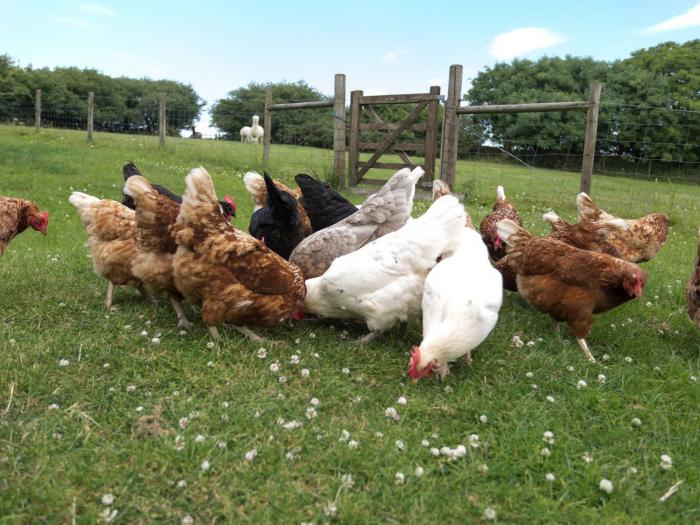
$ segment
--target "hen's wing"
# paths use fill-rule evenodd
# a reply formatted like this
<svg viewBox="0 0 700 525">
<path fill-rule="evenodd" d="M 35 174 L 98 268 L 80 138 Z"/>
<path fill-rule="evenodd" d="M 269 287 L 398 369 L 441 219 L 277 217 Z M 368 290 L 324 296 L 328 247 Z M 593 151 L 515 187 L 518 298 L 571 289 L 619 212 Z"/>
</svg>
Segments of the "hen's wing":
<svg viewBox="0 0 700 525">
<path fill-rule="evenodd" d="M 0 256 L 8 242 L 17 235 L 22 212 L 30 203 L 30 201 L 7 197 L 0 197 Z"/>
<path fill-rule="evenodd" d="M 613 220 L 617 218 L 599 208 L 589 196 L 586 193 L 582 192 L 577 195 L 576 202 L 580 220 L 591 222 Z"/>
<path fill-rule="evenodd" d="M 135 200 L 137 206 L 135 215 L 137 230 L 137 241 L 140 248 L 150 252 L 174 254 L 177 246 L 171 228 L 174 224 L 180 209 L 180 205 L 167 196 L 161 193 L 142 176 L 135 175 L 126 180 L 124 192 Z"/>
<path fill-rule="evenodd" d="M 300 200 L 308 216 L 314 231 L 318 231 L 334 224 L 357 211 L 358 208 L 338 193 L 334 191 L 319 181 L 305 174 L 299 174 L 295 178 L 302 195 Z"/>
</svg>

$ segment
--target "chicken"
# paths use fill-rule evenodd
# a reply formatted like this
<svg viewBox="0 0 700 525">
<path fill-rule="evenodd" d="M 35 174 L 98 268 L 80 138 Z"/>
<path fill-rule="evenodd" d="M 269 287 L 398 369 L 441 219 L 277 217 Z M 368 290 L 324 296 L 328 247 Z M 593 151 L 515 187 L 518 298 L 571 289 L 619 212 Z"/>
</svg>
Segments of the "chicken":
<svg viewBox="0 0 700 525">
<path fill-rule="evenodd" d="M 641 296 L 647 279 L 647 273 L 635 264 L 607 255 L 579 249 L 557 240 L 544 237 L 535 237 L 512 221 L 507 219 L 497 222 L 498 234 L 508 247 L 508 264 L 517 275 L 517 288 L 526 301 L 558 322 L 566 322 L 574 334 L 584 353 L 592 363 L 596 361 L 585 343 L 595 314 L 607 311 L 627 301 Z"/>
<path fill-rule="evenodd" d="M 142 282 L 132 273 L 132 264 L 138 253 L 135 242 L 136 234 L 135 212 L 118 202 L 106 199 L 99 199 L 81 192 L 73 192 L 68 201 L 76 207 L 80 218 L 88 233 L 88 242 L 95 272 L 109 281 L 105 303 L 108 308 L 112 308 L 114 286 L 134 286 L 149 302 L 156 303 L 155 299 L 146 291 Z"/>
<path fill-rule="evenodd" d="M 441 197 L 447 195 L 452 195 L 449 185 L 445 182 L 439 179 L 434 179 L 432 187 L 432 200 L 433 202 L 437 200 Z M 471 229 L 475 230 L 475 227 L 472 221 L 471 217 L 467 212 L 466 226 Z"/>
<path fill-rule="evenodd" d="M 296 266 L 284 260 L 262 243 L 246 233 L 231 226 L 221 214 L 212 180 L 206 170 L 199 168 L 191 171 L 186 178 L 186 190 L 174 229 L 178 245 L 173 264 L 176 287 L 189 302 L 202 305 L 202 318 L 214 338 L 218 336 L 217 325 L 231 322 L 236 329 L 252 340 L 262 340 L 245 325 L 252 324 L 270 326 L 281 323 L 290 318 L 300 318 L 305 291 L 303 274 Z"/>
<path fill-rule="evenodd" d="M 698 329 L 700 329 L 700 230 L 698 233 L 698 244 L 697 253 L 694 264 L 694 270 L 689 279 L 686 291 L 686 299 L 688 310 L 688 315 Z"/>
<path fill-rule="evenodd" d="M 315 233 L 302 241 L 291 254 L 290 261 L 299 266 L 307 279 L 321 276 L 336 258 L 353 252 L 370 242 L 402 227 L 410 218 L 415 190 L 415 185 L 424 172 L 418 167 L 412 171 L 408 168 L 403 169 L 394 174 L 379 191 L 366 199 L 358 211 L 339 222 Z"/>
<path fill-rule="evenodd" d="M 179 204 L 165 195 L 161 194 L 142 176 L 136 175 L 127 178 L 124 186 L 123 193 L 133 199 L 136 205 L 135 217 L 136 223 L 136 241 L 137 253 L 132 262 L 132 274 L 146 285 L 149 290 L 155 293 L 163 293 L 168 295 L 178 318 L 178 327 L 188 329 L 191 325 L 180 304 L 183 298 L 175 286 L 173 271 L 173 260 L 177 246 L 172 228 L 177 218 L 180 208 Z"/>
<path fill-rule="evenodd" d="M 492 262 L 492 266 L 501 273 L 503 288 L 512 292 L 518 292 L 517 283 L 517 275 L 509 265 L 508 260 L 508 256 L 507 254 L 497 261 Z"/>
<path fill-rule="evenodd" d="M 483 242 L 486 244 L 490 256 L 493 261 L 497 261 L 506 254 L 506 249 L 498 235 L 496 225 L 500 220 L 507 219 L 514 221 L 517 225 L 522 226 L 522 220 L 516 210 L 512 203 L 507 200 L 502 186 L 497 186 L 497 199 L 493 207 L 492 212 L 483 219 L 480 225 L 480 230 Z"/>
<path fill-rule="evenodd" d="M 448 372 L 448 363 L 466 355 L 467 361 L 471 365 L 471 352 L 486 338 L 496 325 L 502 301 L 503 288 L 500 273 L 491 266 L 487 250 L 479 234 L 472 229 L 464 228 L 460 235 L 459 244 L 454 254 L 443 259 L 432 269 L 425 280 L 422 299 L 423 325 L 423 339 L 420 346 L 414 346 L 409 364 L 408 375 L 416 381 L 437 371 L 442 380 Z"/>
<path fill-rule="evenodd" d="M 624 228 L 619 228 L 608 236 L 607 241 L 617 249 L 620 258 L 630 262 L 644 262 L 653 259 L 665 244 L 668 235 L 669 219 L 666 214 L 658 213 L 653 213 L 638 219 L 619 219 L 602 210 L 584 193 L 580 193 L 576 200 L 581 223 L 607 224 L 616 221 L 622 221 Z"/>
<path fill-rule="evenodd" d="M 305 238 L 296 199 L 290 194 L 277 188 L 270 177 L 265 173 L 264 178 L 267 189 L 267 203 L 265 207 L 256 210 L 251 217 L 249 225 L 249 231 L 252 236 L 260 240 L 281 257 L 288 259 L 293 249 Z"/>
<path fill-rule="evenodd" d="M 256 172 L 251 171 L 244 174 L 244 181 L 246 188 L 253 198 L 255 211 L 267 205 L 267 189 L 265 183 L 264 178 Z M 273 180 L 274 185 L 280 190 L 291 195 L 297 200 L 297 204 L 304 233 L 304 237 L 312 234 L 313 230 L 311 222 L 303 205 L 300 200 L 302 193 L 300 188 L 293 190 L 288 187 L 279 181 Z"/>
<path fill-rule="evenodd" d="M 48 211 L 40 211 L 34 202 L 27 200 L 9 197 L 4 197 L 0 196 L 0 257 L 11 240 L 29 227 L 40 232 L 45 236 L 48 225 Z"/>
<path fill-rule="evenodd" d="M 429 272 L 437 263 L 438 259 L 451 253 L 456 249 L 465 223 L 465 210 L 454 196 L 444 196 L 434 203 L 424 215 L 411 221 L 398 230 L 385 235 L 354 252 L 335 259 L 322 276 L 306 280 L 307 293 L 304 305 L 306 311 L 321 317 L 364 320 L 370 332 L 358 342 L 367 343 L 399 322 L 405 322 L 420 315 L 424 281 Z"/>
<path fill-rule="evenodd" d="M 314 232 L 318 231 L 334 224 L 356 212 L 359 209 L 337 192 L 332 190 L 329 185 L 304 174 L 298 174 L 295 179 L 302 193 L 300 200 L 310 220 Z"/>
<path fill-rule="evenodd" d="M 227 220 L 236 216 L 237 204 L 229 195 L 225 195 L 223 201 L 219 201 L 223 213 Z M 181 197 L 175 194 L 168 189 L 161 185 L 153 184 L 152 188 L 159 194 L 167 197 L 179 205 L 182 201 Z M 133 162 L 129 161 L 123 168 L 123 174 L 125 182 L 132 176 L 143 176 Z M 122 204 L 133 210 L 135 207 L 135 203 L 132 197 L 124 193 Z"/>
<path fill-rule="evenodd" d="M 555 213 L 551 211 L 543 215 L 543 219 L 550 224 L 552 231 L 547 237 L 558 240 L 581 249 L 592 251 L 598 253 L 603 253 L 620 258 L 620 255 L 616 247 L 608 241 L 608 237 L 613 233 L 626 227 L 625 221 L 620 219 L 616 219 L 606 222 L 581 222 L 574 224 L 567 223 Z"/>
</svg>

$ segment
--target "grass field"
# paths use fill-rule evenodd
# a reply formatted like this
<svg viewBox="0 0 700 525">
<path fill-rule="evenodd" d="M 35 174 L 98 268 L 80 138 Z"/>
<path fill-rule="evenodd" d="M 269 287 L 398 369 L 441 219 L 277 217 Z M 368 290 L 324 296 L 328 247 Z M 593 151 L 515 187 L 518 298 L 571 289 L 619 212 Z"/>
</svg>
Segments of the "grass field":
<svg viewBox="0 0 700 525">
<path fill-rule="evenodd" d="M 0 127 L 0 194 L 33 198 L 51 213 L 47 238 L 29 230 L 13 241 L 0 262 L 0 523 L 188 523 L 187 515 L 196 523 L 482 523 L 494 517 L 500 523 L 694 523 L 700 522 L 700 383 L 700 336 L 685 314 L 684 289 L 695 255 L 700 187 L 594 176 L 593 197 L 611 212 L 625 217 L 666 210 L 672 218 L 669 242 L 656 259 L 644 265 L 651 275 L 643 298 L 597 317 L 588 342 L 600 364 L 589 364 L 568 332 L 558 341 L 547 318 L 527 306 L 517 295 L 506 293 L 497 328 L 475 353 L 473 368 L 458 363 L 443 384 L 432 378 L 414 385 L 405 377 L 410 348 L 421 340 L 420 323 L 412 323 L 404 340 L 396 329 L 365 348 L 346 342 L 365 333 L 363 325 L 305 322 L 260 332 L 288 344 L 262 352 L 232 331 L 212 343 L 201 321 L 190 334 L 180 335 L 167 301 L 153 308 L 133 290 L 117 289 L 114 312 L 103 307 L 107 283 L 93 273 L 84 243 L 86 234 L 67 198 L 73 188 L 103 197 L 121 198 L 121 164 L 132 159 L 150 179 L 181 191 L 187 170 L 202 163 L 212 174 L 220 194 L 231 193 L 240 205 L 235 225 L 246 230 L 252 206 L 240 179 L 246 170 L 260 167 L 261 150 L 252 145 L 174 139 L 160 152 L 155 138 L 97 134 L 94 146 L 86 144 L 84 133 Z M 565 218 L 574 219 L 577 175 L 500 165 L 460 162 L 457 191 L 467 193 L 466 206 L 476 222 L 488 211 L 500 182 L 532 231 L 546 232 L 540 214 L 554 207 Z M 332 159 L 327 151 L 273 145 L 271 174 L 289 182 L 298 171 L 329 172 Z M 466 445 L 467 455 L 453 461 L 431 455 L 431 447 Z M 664 503 L 658 498 L 681 479 L 680 490 Z M 531 344 L 516 349 L 510 344 L 515 333 Z M 613 481 L 611 495 L 598 489 L 601 478 Z M 672 470 L 659 467 L 662 453 L 673 458 Z M 385 417 L 387 407 L 396 407 L 400 421 Z M 156 415 L 149 433 L 141 417 Z M 554 433 L 554 444 L 543 442 L 545 431 Z M 246 461 L 246 453 L 255 449 L 258 456 Z"/>
</svg>

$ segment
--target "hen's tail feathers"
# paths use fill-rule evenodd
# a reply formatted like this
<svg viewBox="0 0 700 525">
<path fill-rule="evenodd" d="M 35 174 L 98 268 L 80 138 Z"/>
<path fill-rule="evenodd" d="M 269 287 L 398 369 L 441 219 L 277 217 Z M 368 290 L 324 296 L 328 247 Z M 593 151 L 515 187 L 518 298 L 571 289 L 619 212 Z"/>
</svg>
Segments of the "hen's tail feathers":
<svg viewBox="0 0 700 525">
<path fill-rule="evenodd" d="M 123 167 L 123 176 L 125 181 L 129 179 L 130 177 L 135 176 L 140 176 L 142 175 L 138 169 L 132 161 L 128 161 Z"/>
<path fill-rule="evenodd" d="M 506 198 L 503 186 L 499 185 L 497 188 L 497 199 L 500 201 L 504 201 L 507 199 Z"/>
<path fill-rule="evenodd" d="M 139 175 L 131 175 L 126 181 L 124 185 L 123 192 L 127 195 L 131 197 L 140 205 L 140 201 L 144 195 L 149 194 L 156 193 L 150 183 L 143 177 Z"/>
<path fill-rule="evenodd" d="M 251 195 L 257 208 L 266 206 L 267 202 L 267 195 L 265 181 L 261 175 L 254 171 L 246 172 L 243 178 L 247 190 Z"/>
<path fill-rule="evenodd" d="M 527 239 L 531 237 L 531 234 L 511 220 L 509 219 L 505 219 L 500 221 L 496 224 L 498 235 L 504 242 L 510 246 L 516 245 L 519 241 Z"/>
<path fill-rule="evenodd" d="M 80 210 L 87 208 L 96 203 L 102 199 L 81 192 L 73 191 L 69 198 L 69 202 L 73 205 Z"/>
<path fill-rule="evenodd" d="M 433 181 L 432 194 L 432 198 L 433 202 L 438 200 L 441 197 L 447 195 L 452 195 L 448 184 L 442 180 L 436 179 Z"/>
<path fill-rule="evenodd" d="M 578 194 L 576 199 L 576 203 L 580 219 L 587 221 L 595 221 L 600 219 L 602 212 L 592 200 L 584 191 Z"/>
<path fill-rule="evenodd" d="M 275 206 L 282 206 L 283 204 L 279 191 L 271 177 L 266 173 L 264 175 L 264 185 L 266 190 L 267 196 L 266 206 L 270 207 Z"/>
<path fill-rule="evenodd" d="M 554 211 L 550 211 L 546 213 L 542 216 L 542 217 L 545 222 L 547 222 L 553 227 L 560 225 L 564 222 Z"/>
<path fill-rule="evenodd" d="M 202 166 L 191 170 L 185 179 L 186 186 L 185 195 L 183 199 L 183 204 L 188 201 L 189 205 L 192 201 L 209 202 L 217 201 L 217 197 L 215 191 L 212 179 L 208 173 Z"/>
</svg>

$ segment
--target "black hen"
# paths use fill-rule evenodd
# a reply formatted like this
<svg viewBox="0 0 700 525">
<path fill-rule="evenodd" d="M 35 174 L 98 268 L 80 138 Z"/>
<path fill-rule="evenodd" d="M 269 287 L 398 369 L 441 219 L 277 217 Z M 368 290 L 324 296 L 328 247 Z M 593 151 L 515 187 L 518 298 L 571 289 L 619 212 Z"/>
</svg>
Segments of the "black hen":
<svg viewBox="0 0 700 525">
<path fill-rule="evenodd" d="M 298 174 L 295 179 L 302 193 L 301 202 L 305 209 L 310 220 L 314 232 L 321 230 L 336 223 L 359 210 L 358 208 L 337 192 L 331 189 L 329 185 L 304 174 Z"/>
<path fill-rule="evenodd" d="M 267 206 L 254 212 L 250 220 L 249 231 L 252 236 L 262 241 L 271 249 L 283 258 L 288 259 L 293 249 L 305 238 L 296 199 L 288 193 L 278 189 L 270 177 L 265 172 L 264 179 L 267 191 Z"/>
<path fill-rule="evenodd" d="M 234 200 L 226 194 L 223 201 L 219 201 L 225 217 L 229 220 L 236 215 L 237 206 Z M 151 185 L 158 193 L 167 197 L 176 203 L 181 204 L 182 200 L 180 196 L 175 194 L 163 186 L 156 184 Z M 130 161 L 123 166 L 123 176 L 125 181 L 133 175 L 143 176 L 133 162 Z M 135 202 L 130 196 L 123 194 L 122 204 L 131 209 L 135 209 Z"/>
</svg>

